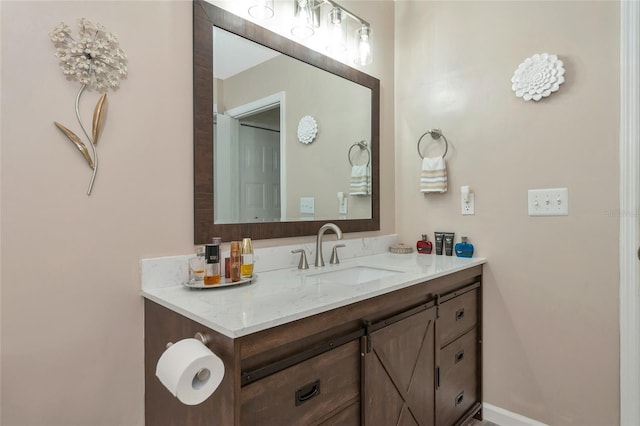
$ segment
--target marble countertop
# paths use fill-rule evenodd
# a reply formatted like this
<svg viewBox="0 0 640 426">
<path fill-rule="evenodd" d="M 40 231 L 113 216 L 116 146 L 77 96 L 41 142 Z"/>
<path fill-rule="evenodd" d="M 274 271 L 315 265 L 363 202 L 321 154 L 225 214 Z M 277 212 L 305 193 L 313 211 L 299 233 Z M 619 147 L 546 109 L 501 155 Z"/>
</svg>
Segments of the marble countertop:
<svg viewBox="0 0 640 426">
<path fill-rule="evenodd" d="M 141 293 L 144 297 L 231 338 L 237 338 L 360 301 L 486 263 L 484 258 L 461 258 L 441 255 L 407 254 L 393 254 L 389 252 L 349 259 L 338 265 L 327 265 L 322 268 L 311 267 L 307 270 L 288 268 L 256 273 L 253 282 L 236 286 L 201 289 L 188 288 L 182 285 L 174 285 L 156 288 L 143 288 Z M 394 271 L 389 276 L 359 284 L 342 283 L 325 279 L 315 274 L 351 268 L 355 266 L 364 266 Z"/>
</svg>

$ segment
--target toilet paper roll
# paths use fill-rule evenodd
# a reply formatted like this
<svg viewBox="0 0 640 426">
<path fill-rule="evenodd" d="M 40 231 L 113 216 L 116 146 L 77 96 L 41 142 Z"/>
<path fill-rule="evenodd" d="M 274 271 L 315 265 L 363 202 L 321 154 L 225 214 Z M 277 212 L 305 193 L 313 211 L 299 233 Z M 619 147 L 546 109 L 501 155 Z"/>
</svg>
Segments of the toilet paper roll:
<svg viewBox="0 0 640 426">
<path fill-rule="evenodd" d="M 189 338 L 177 342 L 165 350 L 158 361 L 156 368 L 156 375 L 164 386 L 185 405 L 196 405 L 201 403 L 211 396 L 221 382 L 224 376 L 224 365 L 221 359 L 206 347 L 199 339 Z"/>
</svg>

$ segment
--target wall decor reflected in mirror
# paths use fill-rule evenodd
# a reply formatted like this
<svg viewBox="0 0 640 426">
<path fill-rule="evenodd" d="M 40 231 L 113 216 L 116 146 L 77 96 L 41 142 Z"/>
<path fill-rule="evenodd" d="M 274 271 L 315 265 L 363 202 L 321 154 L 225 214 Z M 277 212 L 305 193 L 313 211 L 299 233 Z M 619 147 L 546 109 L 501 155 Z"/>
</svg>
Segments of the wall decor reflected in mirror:
<svg viewBox="0 0 640 426">
<path fill-rule="evenodd" d="M 205 1 L 195 0 L 193 4 L 194 22 L 194 240 L 196 244 L 208 243 L 214 235 L 226 241 L 248 237 L 259 239 L 314 235 L 322 224 L 330 221 L 338 224 L 344 232 L 379 230 L 379 83 L 377 79 L 252 23 Z M 355 168 L 369 163 L 370 194 L 348 195 Z M 313 144 L 300 144 L 297 133 L 300 119 L 311 115 L 317 123 Z M 346 210 L 340 210 L 339 192 L 347 197 Z M 367 144 L 365 149 L 349 150 L 361 140 Z"/>
</svg>

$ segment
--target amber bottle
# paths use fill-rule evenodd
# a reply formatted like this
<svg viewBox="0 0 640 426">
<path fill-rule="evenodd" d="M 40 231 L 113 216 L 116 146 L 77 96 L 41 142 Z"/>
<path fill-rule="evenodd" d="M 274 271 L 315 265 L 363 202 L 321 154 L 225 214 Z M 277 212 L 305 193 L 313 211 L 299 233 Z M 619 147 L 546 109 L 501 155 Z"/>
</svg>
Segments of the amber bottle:
<svg viewBox="0 0 640 426">
<path fill-rule="evenodd" d="M 241 277 L 241 245 L 239 241 L 232 241 L 230 245 L 230 278 L 232 282 L 240 281 Z"/>
</svg>

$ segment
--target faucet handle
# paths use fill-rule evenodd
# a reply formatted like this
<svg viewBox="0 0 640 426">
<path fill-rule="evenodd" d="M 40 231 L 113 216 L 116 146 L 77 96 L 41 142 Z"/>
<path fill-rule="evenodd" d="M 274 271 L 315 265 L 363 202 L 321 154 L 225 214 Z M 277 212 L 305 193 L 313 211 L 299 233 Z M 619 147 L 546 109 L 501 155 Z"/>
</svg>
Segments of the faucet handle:
<svg viewBox="0 0 640 426">
<path fill-rule="evenodd" d="M 309 267 L 306 256 L 306 253 L 304 249 L 299 249 L 295 250 L 292 250 L 292 253 L 301 253 L 300 260 L 299 259 L 298 269 L 309 269 Z"/>
<path fill-rule="evenodd" d="M 338 244 L 333 247 L 331 258 L 330 260 L 330 264 L 339 264 L 340 262 L 338 256 L 337 248 L 344 247 L 346 246 L 343 244 Z"/>
</svg>

